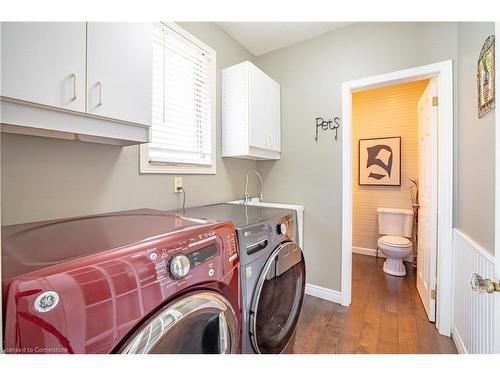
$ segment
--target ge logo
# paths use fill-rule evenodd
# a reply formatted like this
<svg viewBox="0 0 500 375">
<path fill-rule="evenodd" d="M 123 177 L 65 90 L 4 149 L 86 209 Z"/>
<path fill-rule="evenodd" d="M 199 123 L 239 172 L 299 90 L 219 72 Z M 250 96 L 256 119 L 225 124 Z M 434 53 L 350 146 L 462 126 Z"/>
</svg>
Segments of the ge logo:
<svg viewBox="0 0 500 375">
<path fill-rule="evenodd" d="M 42 293 L 35 299 L 34 305 L 34 309 L 39 312 L 46 312 L 51 310 L 56 307 L 59 301 L 59 295 L 54 291 L 50 291 Z"/>
</svg>

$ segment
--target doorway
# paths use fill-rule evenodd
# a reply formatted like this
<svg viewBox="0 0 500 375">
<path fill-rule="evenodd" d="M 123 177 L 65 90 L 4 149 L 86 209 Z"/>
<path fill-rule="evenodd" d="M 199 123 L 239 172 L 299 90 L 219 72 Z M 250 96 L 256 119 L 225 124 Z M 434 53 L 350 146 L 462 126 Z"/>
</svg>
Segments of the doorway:
<svg viewBox="0 0 500 375">
<path fill-rule="evenodd" d="M 434 241 L 439 256 L 435 257 L 435 265 L 428 261 L 433 258 L 431 253 L 427 261 L 426 269 L 431 273 L 434 266 L 436 278 L 432 280 L 428 275 L 424 275 L 428 285 L 423 286 L 422 279 L 419 291 L 429 316 L 433 320 L 433 302 L 438 301 L 435 317 L 437 329 L 441 334 L 449 336 L 451 327 L 451 311 L 452 239 L 453 167 L 453 95 L 452 64 L 451 60 L 443 62 L 342 83 L 343 150 L 343 182 L 342 243 L 342 304 L 348 306 L 351 302 L 352 271 L 353 197 L 352 191 L 353 181 L 352 175 L 353 167 L 352 124 L 352 96 L 354 92 L 422 80 L 433 80 L 440 83 L 434 86 L 435 94 L 429 95 L 438 97 L 437 120 L 439 122 L 434 139 L 439 140 L 435 148 L 437 156 L 436 169 L 441 173 L 436 173 L 437 179 L 436 200 L 435 211 L 440 213 L 436 220 L 435 231 L 433 235 L 431 230 L 427 240 Z M 437 289 L 432 284 L 440 285 Z"/>
</svg>

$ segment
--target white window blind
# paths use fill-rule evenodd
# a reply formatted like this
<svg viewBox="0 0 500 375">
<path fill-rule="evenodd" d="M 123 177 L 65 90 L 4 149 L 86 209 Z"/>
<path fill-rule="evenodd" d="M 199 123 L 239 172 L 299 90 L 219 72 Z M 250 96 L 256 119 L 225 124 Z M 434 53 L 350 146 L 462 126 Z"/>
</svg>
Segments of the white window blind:
<svg viewBox="0 0 500 375">
<path fill-rule="evenodd" d="M 149 163 L 168 163 L 206 165 L 210 165 L 212 161 L 212 108 L 211 97 L 212 89 L 211 68 L 211 55 L 163 23 L 155 24 L 153 39 L 153 94 L 152 141 L 149 145 Z"/>
</svg>

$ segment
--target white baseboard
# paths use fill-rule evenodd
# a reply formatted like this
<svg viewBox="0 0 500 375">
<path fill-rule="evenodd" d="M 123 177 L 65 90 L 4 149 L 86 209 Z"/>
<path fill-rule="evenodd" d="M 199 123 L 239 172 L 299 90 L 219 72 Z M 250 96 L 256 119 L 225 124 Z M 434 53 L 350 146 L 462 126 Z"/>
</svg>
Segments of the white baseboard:
<svg viewBox="0 0 500 375">
<path fill-rule="evenodd" d="M 358 254 L 372 256 L 376 256 L 376 249 L 367 248 L 363 247 L 355 247 L 353 246 L 352 248 L 352 252 Z M 385 258 L 385 256 L 380 250 L 378 256 L 384 258 Z"/>
<path fill-rule="evenodd" d="M 352 252 L 358 254 L 372 256 L 376 256 L 376 249 L 367 248 L 363 247 L 356 247 L 352 246 Z M 404 261 L 412 262 L 413 260 L 413 255 L 411 255 L 404 259 Z M 381 258 L 385 258 L 385 256 L 380 250 L 377 255 Z"/>
<path fill-rule="evenodd" d="M 457 350 L 459 354 L 469 354 L 462 339 L 460 335 L 455 327 L 453 327 L 451 336 L 454 343 L 455 343 Z"/>
<path fill-rule="evenodd" d="M 341 304 L 342 298 L 341 292 L 311 284 L 307 283 L 306 286 L 305 293 L 309 295 L 330 301 Z"/>
</svg>

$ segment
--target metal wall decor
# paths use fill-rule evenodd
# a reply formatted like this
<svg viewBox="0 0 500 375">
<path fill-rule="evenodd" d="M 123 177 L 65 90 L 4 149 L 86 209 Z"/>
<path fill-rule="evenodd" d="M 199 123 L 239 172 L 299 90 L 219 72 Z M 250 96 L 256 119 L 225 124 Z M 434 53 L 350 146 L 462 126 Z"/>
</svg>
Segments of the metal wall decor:
<svg viewBox="0 0 500 375">
<path fill-rule="evenodd" d="M 317 143 L 318 139 L 318 132 L 320 127 L 323 131 L 330 130 L 334 130 L 335 132 L 335 140 L 337 140 L 337 131 L 340 125 L 340 118 L 335 116 L 333 120 L 325 120 L 321 117 L 317 117 L 316 120 L 316 133 L 315 140 Z"/>
<path fill-rule="evenodd" d="M 495 108 L 495 35 L 490 35 L 483 44 L 478 61 L 477 70 L 478 109 L 478 118 L 480 118 Z"/>
</svg>

